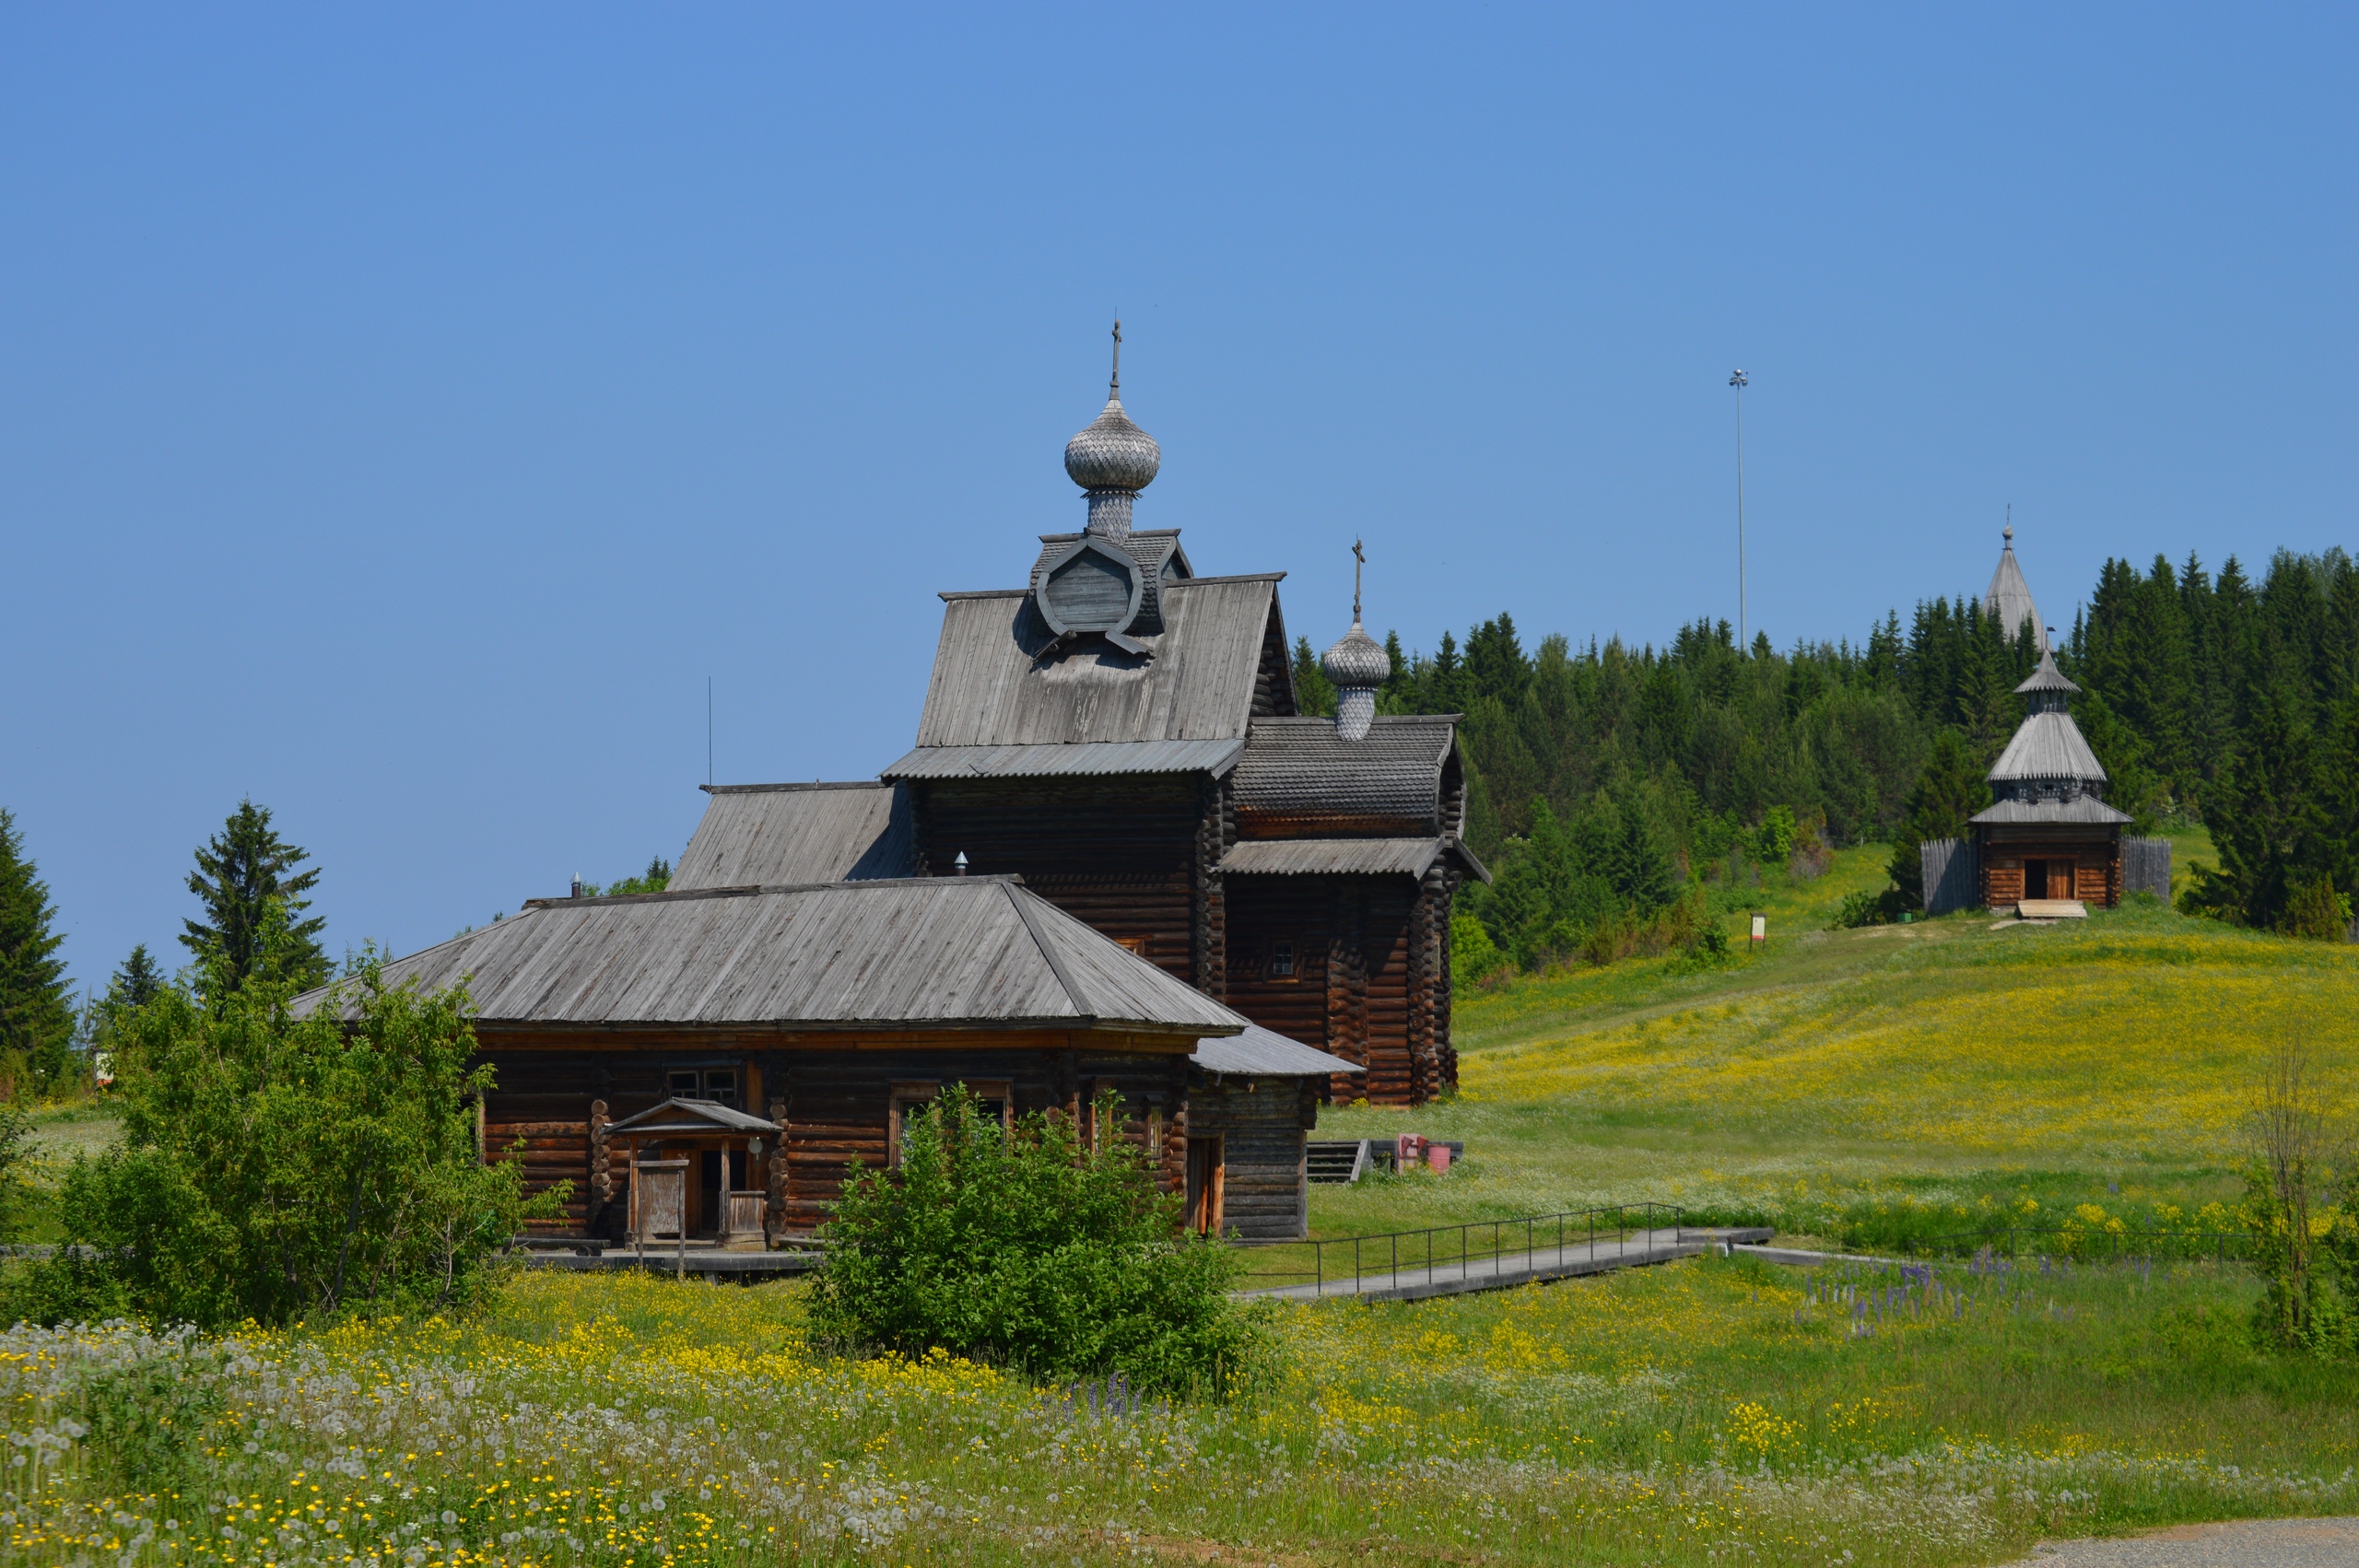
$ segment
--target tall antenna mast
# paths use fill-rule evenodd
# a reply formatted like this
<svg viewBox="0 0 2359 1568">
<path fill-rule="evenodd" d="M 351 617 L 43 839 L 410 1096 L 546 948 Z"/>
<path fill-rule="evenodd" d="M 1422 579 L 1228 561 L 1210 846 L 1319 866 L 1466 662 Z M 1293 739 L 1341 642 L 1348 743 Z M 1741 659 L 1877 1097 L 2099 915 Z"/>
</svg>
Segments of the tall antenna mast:
<svg viewBox="0 0 2359 1568">
<path fill-rule="evenodd" d="M 1737 481 L 1737 509 L 1740 591 L 1740 608 L 1738 645 L 1741 651 L 1749 646 L 1747 630 L 1744 544 L 1744 499 L 1743 457 L 1743 392 L 1750 380 L 1743 369 L 1732 371 L 1729 384 L 1736 392 Z"/>
</svg>

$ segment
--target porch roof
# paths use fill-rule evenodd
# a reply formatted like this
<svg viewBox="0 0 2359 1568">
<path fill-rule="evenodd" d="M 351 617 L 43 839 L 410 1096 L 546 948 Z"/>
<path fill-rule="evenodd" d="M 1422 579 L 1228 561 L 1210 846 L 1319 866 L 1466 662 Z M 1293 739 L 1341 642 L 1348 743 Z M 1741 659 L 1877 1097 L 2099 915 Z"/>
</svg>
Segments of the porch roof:
<svg viewBox="0 0 2359 1568">
<path fill-rule="evenodd" d="M 640 1135 L 726 1132 L 781 1132 L 777 1123 L 715 1102 L 675 1096 L 650 1109 L 609 1125 L 607 1132 Z"/>
</svg>

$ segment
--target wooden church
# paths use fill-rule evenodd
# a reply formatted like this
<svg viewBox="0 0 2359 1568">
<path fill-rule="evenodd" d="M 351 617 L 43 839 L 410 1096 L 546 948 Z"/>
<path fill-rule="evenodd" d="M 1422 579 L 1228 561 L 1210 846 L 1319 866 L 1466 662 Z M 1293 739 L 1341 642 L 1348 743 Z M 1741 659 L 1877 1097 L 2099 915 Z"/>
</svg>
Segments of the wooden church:
<svg viewBox="0 0 2359 1568">
<path fill-rule="evenodd" d="M 1334 1096 L 1414 1106 L 1454 1089 L 1449 934 L 1453 899 L 1466 878 L 1488 875 L 1463 842 L 1466 776 L 1454 716 L 1377 716 L 1388 656 L 1362 627 L 1356 593 L 1352 626 L 1321 661 L 1341 696 L 1335 719 L 1297 712 L 1277 574 L 1197 576 L 1175 531 L 1133 528 L 1134 504 L 1159 470 L 1158 444 L 1127 416 L 1120 397 L 1118 335 L 1115 372 L 1102 413 L 1066 445 L 1065 469 L 1086 502 L 1084 531 L 1042 535 L 1021 587 L 943 592 L 944 623 L 913 748 L 868 784 L 719 787 L 671 884 L 676 889 L 875 877 L 1015 874 L 1039 896 L 1253 1023 L 1344 1059 L 1362 1070 L 1330 1085 Z"/>
<path fill-rule="evenodd" d="M 2013 548 L 2012 525 L 2003 530 L 2002 556 L 1983 605 L 2011 637 L 2030 626 L 2041 654 L 2036 671 L 2014 689 L 2025 700 L 2026 715 L 1987 775 L 1994 803 L 1970 818 L 1967 837 L 1928 842 L 1921 848 L 1926 910 L 1931 915 L 1968 907 L 2022 911 L 2028 904 L 2048 914 L 2079 914 L 2090 906 L 2117 907 L 2125 892 L 2142 889 L 2169 897 L 2169 842 L 2124 835 L 2132 818 L 2103 800 L 2108 777 L 2067 709 L 2070 696 L 2081 690 L 2057 667 L 2048 628 L 2042 624 Z"/>
<path fill-rule="evenodd" d="M 1070 1118 L 1083 1139 L 1134 1142 L 1195 1230 L 1255 1240 L 1306 1234 L 1306 1134 L 1333 1097 L 1413 1105 L 1450 1090 L 1449 921 L 1457 888 L 1485 872 L 1461 842 L 1467 790 L 1454 718 L 1377 716 L 1387 657 L 1355 618 L 1323 664 L 1343 695 L 1337 719 L 1297 713 L 1275 574 L 1197 577 L 1173 532 L 1133 530 L 1133 505 L 1160 464 L 1157 446 L 1121 409 L 1118 362 L 1106 409 L 1066 447 L 1065 465 L 1087 500 L 1084 531 L 1043 536 L 1023 587 L 944 593 L 944 627 L 913 748 L 871 781 L 718 787 L 664 893 L 531 901 L 522 913 L 385 966 L 388 983 L 467 984 L 497 1085 L 481 1110 L 484 1157 L 522 1159 L 529 1189 L 572 1184 L 561 1234 L 761 1247 L 820 1223 L 852 1164 L 894 1164 L 910 1119 L 958 1082 L 1004 1118 L 1042 1111 Z"/>
</svg>

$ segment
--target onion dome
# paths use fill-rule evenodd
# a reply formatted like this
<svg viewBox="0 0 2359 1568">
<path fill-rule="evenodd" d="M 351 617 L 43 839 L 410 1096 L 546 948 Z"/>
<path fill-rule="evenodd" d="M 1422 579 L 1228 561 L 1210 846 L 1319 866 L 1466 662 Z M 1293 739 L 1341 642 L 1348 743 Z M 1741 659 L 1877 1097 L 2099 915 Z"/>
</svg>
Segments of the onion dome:
<svg viewBox="0 0 2359 1568">
<path fill-rule="evenodd" d="M 1336 723 L 1338 739 L 1352 743 L 1364 739 L 1372 726 L 1378 690 L 1392 672 L 1387 652 L 1366 633 L 1361 623 L 1360 574 L 1366 559 L 1361 543 L 1356 540 L 1354 620 L 1347 633 L 1326 651 L 1320 661 L 1322 672 L 1338 691 Z"/>
<path fill-rule="evenodd" d="M 1099 416 L 1068 441 L 1063 461 L 1070 478 L 1084 490 L 1139 491 L 1152 482 L 1159 469 L 1159 445 L 1128 417 L 1120 400 L 1118 382 Z"/>
<path fill-rule="evenodd" d="M 1367 635 L 1356 619 L 1346 634 L 1321 655 L 1320 668 L 1331 683 L 1340 689 L 1381 686 L 1391 673 L 1389 657 L 1382 647 Z"/>
</svg>

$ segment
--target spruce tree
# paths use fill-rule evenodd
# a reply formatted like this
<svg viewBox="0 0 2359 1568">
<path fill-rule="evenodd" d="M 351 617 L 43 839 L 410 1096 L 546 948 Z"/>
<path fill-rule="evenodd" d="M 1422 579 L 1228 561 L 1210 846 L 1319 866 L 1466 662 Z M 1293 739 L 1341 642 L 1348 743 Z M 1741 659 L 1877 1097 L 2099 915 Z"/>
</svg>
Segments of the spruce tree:
<svg viewBox="0 0 2359 1568">
<path fill-rule="evenodd" d="M 24 854 L 22 836 L 6 808 L 0 808 L 0 1051 L 9 1062 L 23 1064 L 40 1082 L 52 1082 L 70 1067 L 76 1021 L 63 962 L 54 956 L 64 939 L 51 929 L 55 913 L 35 865 Z"/>
<path fill-rule="evenodd" d="M 222 962 L 215 972 L 228 977 L 233 989 L 241 987 L 264 958 L 261 940 L 265 911 L 274 901 L 282 907 L 287 921 L 287 942 L 274 949 L 270 962 L 283 969 L 276 977 L 295 982 L 299 989 L 325 982 L 332 967 L 317 939 L 324 919 L 296 919 L 310 901 L 302 896 L 317 883 L 319 870 L 295 871 L 309 857 L 306 850 L 284 841 L 271 825 L 271 813 L 248 800 L 229 816 L 223 830 L 198 850 L 186 885 L 204 903 L 205 921 L 186 920 L 180 941 L 203 963 L 217 954 Z"/>
<path fill-rule="evenodd" d="M 1945 728 L 1936 733 L 1918 781 L 1909 793 L 1888 871 L 1905 908 L 1922 908 L 1925 902 L 1919 848 L 1924 842 L 1965 836 L 1970 817 L 1991 803 L 1985 766 L 1958 731 Z"/>
<path fill-rule="evenodd" d="M 136 944 L 111 979 L 106 996 L 111 1003 L 126 1010 L 145 1005 L 163 989 L 167 981 L 144 943 Z"/>
<path fill-rule="evenodd" d="M 1338 698 L 1334 688 L 1325 675 L 1307 637 L 1297 636 L 1292 660 L 1297 711 L 1306 716 L 1332 717 L 1336 711 Z"/>
<path fill-rule="evenodd" d="M 2312 798 L 2315 768 L 2313 738 L 2303 721 L 2299 696 L 2282 675 L 2252 682 L 2245 703 L 2246 718 L 2235 754 L 2211 790 L 2205 819 L 2221 860 L 2217 869 L 2197 864 L 2192 886 L 2181 896 L 2186 909 L 2259 929 L 2275 928 L 2320 838 L 2318 804 Z"/>
</svg>

